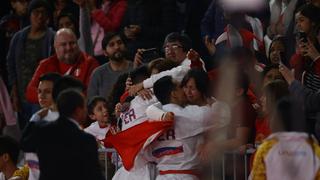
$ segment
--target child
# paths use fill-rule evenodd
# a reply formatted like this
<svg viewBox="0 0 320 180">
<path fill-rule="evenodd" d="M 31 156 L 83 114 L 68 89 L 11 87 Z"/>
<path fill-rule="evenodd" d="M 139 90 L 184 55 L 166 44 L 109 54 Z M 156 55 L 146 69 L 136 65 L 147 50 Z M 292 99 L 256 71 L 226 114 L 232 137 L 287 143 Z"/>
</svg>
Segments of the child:
<svg viewBox="0 0 320 180">
<path fill-rule="evenodd" d="M 108 110 L 107 103 L 106 99 L 100 96 L 93 96 L 88 102 L 88 115 L 91 120 L 95 121 L 88 127 L 84 129 L 84 131 L 90 134 L 91 134 L 100 142 L 105 139 L 105 136 L 107 132 L 108 132 L 110 127 L 109 114 L 110 111 Z"/>
<path fill-rule="evenodd" d="M 14 177 L 18 179 L 24 180 L 28 178 L 28 169 L 25 165 L 23 168 L 19 169 L 17 166 L 18 158 L 20 149 L 19 148 L 19 144 L 15 140 L 8 136 L 0 136 L 0 180 L 10 179 Z"/>
</svg>

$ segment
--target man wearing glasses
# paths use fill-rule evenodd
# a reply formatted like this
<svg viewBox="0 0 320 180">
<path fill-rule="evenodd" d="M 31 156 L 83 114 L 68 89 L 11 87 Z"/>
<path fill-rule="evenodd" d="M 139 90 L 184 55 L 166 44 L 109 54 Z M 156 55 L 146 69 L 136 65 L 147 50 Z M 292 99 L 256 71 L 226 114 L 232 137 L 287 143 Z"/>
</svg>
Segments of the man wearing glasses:
<svg viewBox="0 0 320 180">
<path fill-rule="evenodd" d="M 179 64 L 179 66 L 167 71 L 162 72 L 158 74 L 154 75 L 140 83 L 130 87 L 128 92 L 131 94 L 135 94 L 143 89 L 152 88 L 155 81 L 156 81 L 162 77 L 167 76 L 171 76 L 180 83 L 184 76 L 192 67 L 204 68 L 204 63 L 200 58 L 197 52 L 191 49 L 191 42 L 190 38 L 183 34 L 174 32 L 167 35 L 165 39 L 163 48 L 165 53 L 165 58 L 166 58 Z M 144 51 L 140 49 L 136 54 L 134 62 L 135 67 L 139 66 L 142 62 L 142 58 L 141 54 Z"/>
<path fill-rule="evenodd" d="M 164 41 L 163 48 L 164 53 L 166 58 L 173 61 L 178 63 L 179 64 L 185 60 L 187 56 L 187 54 L 191 47 L 191 42 L 190 38 L 185 35 L 175 32 L 174 32 L 167 35 Z M 142 49 L 138 49 L 134 59 L 134 66 L 137 67 L 142 64 L 142 55 L 144 50 Z"/>
</svg>

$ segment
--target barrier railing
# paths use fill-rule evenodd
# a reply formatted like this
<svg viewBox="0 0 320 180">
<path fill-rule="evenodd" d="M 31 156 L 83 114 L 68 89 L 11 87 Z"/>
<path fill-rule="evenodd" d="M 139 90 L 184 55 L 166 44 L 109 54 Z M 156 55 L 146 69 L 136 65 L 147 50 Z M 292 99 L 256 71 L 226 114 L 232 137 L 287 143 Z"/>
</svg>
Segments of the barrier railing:
<svg viewBox="0 0 320 180">
<path fill-rule="evenodd" d="M 250 172 L 249 165 L 251 155 L 255 152 L 255 149 L 247 149 L 245 153 L 241 153 L 238 151 L 229 152 L 225 152 L 221 159 L 216 159 L 210 163 L 210 173 L 206 175 L 204 179 L 213 180 L 227 180 L 231 179 L 235 180 L 240 179 L 240 180 L 244 179 L 247 180 Z M 99 159 L 104 161 L 103 166 L 104 164 L 104 171 L 106 179 L 107 180 L 111 179 L 115 171 L 121 167 L 120 159 L 115 149 L 105 148 L 101 148 L 103 149 L 99 149 L 99 153 L 103 159 Z M 114 164 L 114 172 L 110 172 L 110 165 Z M 113 153 L 112 158 L 110 158 L 110 153 Z M 112 160 L 112 163 L 108 162 Z"/>
</svg>

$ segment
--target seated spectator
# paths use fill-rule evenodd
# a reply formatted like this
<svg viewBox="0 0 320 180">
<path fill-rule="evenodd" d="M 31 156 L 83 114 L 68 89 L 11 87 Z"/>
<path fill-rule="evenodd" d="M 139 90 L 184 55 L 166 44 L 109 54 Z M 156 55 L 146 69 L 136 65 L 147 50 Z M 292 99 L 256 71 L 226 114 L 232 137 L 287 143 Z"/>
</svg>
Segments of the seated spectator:
<svg viewBox="0 0 320 180">
<path fill-rule="evenodd" d="M 309 179 L 319 179 L 320 171 L 319 160 L 320 162 L 320 148 L 316 140 L 311 135 L 304 132 L 305 128 L 304 113 L 300 104 L 295 101 L 291 98 L 286 97 L 277 102 L 271 117 L 271 125 L 272 133 L 258 149 L 254 161 L 253 168 L 251 174 L 252 179 L 288 179 L 292 180 Z"/>
<path fill-rule="evenodd" d="M 91 121 L 94 121 L 90 126 L 84 129 L 84 131 L 94 136 L 99 143 L 102 143 L 105 138 L 106 135 L 109 130 L 110 126 L 111 123 L 109 119 L 110 117 L 110 110 L 107 103 L 106 99 L 100 96 L 95 96 L 90 99 L 89 99 L 87 107 L 88 111 L 88 115 Z"/>
<path fill-rule="evenodd" d="M 120 35 L 116 33 L 107 33 L 103 39 L 102 46 L 104 49 L 105 58 L 109 58 L 109 61 L 96 69 L 92 74 L 90 78 L 90 82 L 88 88 L 88 97 L 90 98 L 94 96 L 101 96 L 107 98 L 109 95 L 115 82 L 120 75 L 133 69 L 133 63 L 127 59 L 126 54 L 127 50 L 125 45 Z"/>
<path fill-rule="evenodd" d="M 0 179 L 3 180 L 17 180 L 15 179 L 23 180 L 27 180 L 28 178 L 28 169 L 25 165 L 23 168 L 19 169 L 17 166 L 19 154 L 20 150 L 18 142 L 8 136 L 0 136 L 0 160 L 1 164 L 0 169 Z"/>
<path fill-rule="evenodd" d="M 90 0 L 87 1 L 83 0 L 75 0 L 74 2 L 78 4 L 80 8 L 80 29 L 81 35 L 89 36 L 83 32 L 90 32 L 91 41 L 93 46 L 94 54 L 95 58 L 99 61 L 100 64 L 105 64 L 106 60 L 104 56 L 104 48 L 106 47 L 101 46 L 105 33 L 113 32 L 117 32 L 119 29 L 124 15 L 127 8 L 127 0 L 102 0 L 104 1 Z"/>
<path fill-rule="evenodd" d="M 87 87 L 89 83 L 90 76 L 94 69 L 99 66 L 98 62 L 92 57 L 81 51 L 77 43 L 77 39 L 73 31 L 69 29 L 60 29 L 56 35 L 54 44 L 56 55 L 51 56 L 46 59 L 41 61 L 28 85 L 26 93 L 27 100 L 33 103 L 37 103 L 38 101 L 36 93 L 39 82 L 39 77 L 43 74 L 49 72 L 56 72 L 62 75 L 71 75 L 80 80 Z"/>
</svg>

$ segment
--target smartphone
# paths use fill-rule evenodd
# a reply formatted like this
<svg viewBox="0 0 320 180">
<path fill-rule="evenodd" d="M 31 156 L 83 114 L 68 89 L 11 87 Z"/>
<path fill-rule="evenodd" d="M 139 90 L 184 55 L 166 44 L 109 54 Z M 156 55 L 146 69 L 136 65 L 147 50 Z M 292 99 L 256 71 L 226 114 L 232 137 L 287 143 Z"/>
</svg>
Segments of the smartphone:
<svg viewBox="0 0 320 180">
<path fill-rule="evenodd" d="M 298 39 L 301 40 L 303 41 L 301 42 L 307 43 L 308 42 L 307 35 L 305 32 L 298 32 L 297 35 Z"/>
<path fill-rule="evenodd" d="M 286 56 L 284 52 L 280 52 L 280 59 L 279 64 L 284 64 L 282 65 L 286 64 Z"/>
<path fill-rule="evenodd" d="M 158 52 L 157 48 L 149 48 L 151 49 L 147 49 L 142 52 L 142 62 L 145 63 L 149 63 L 151 61 L 160 57 L 159 50 Z"/>
</svg>

